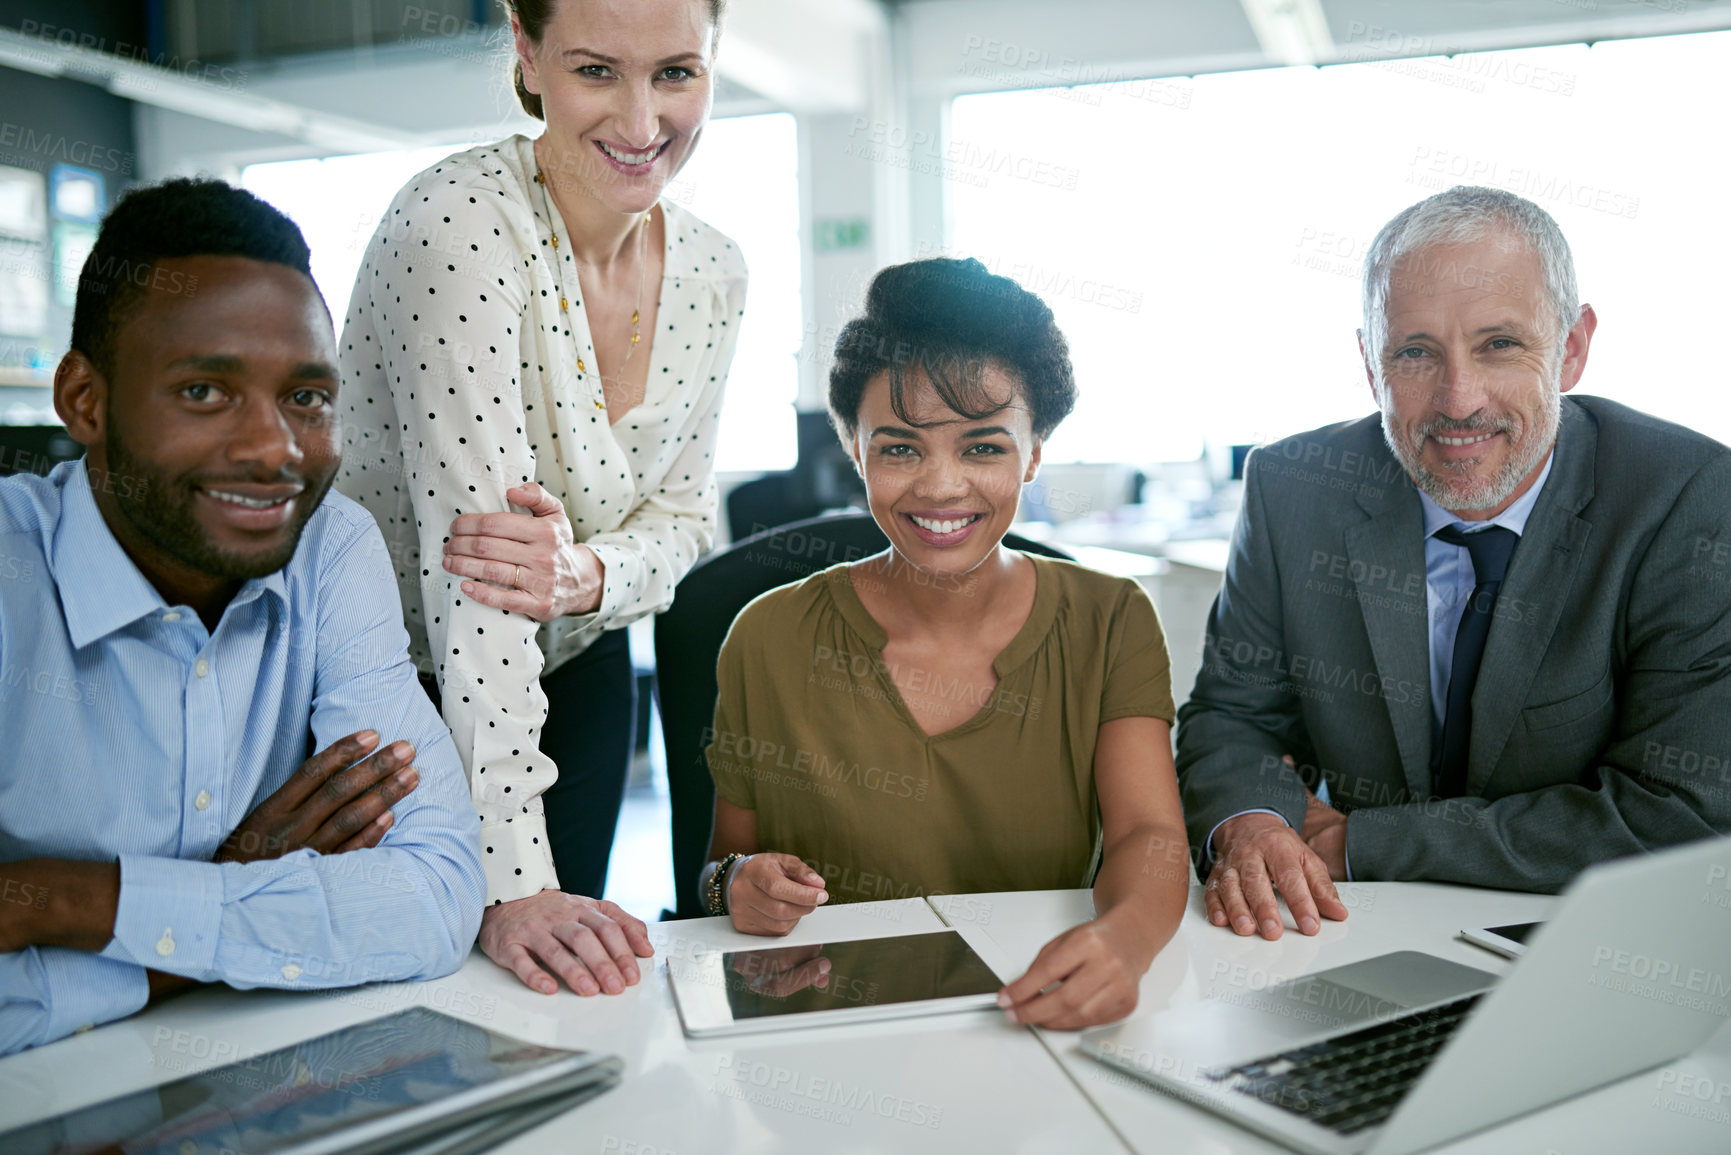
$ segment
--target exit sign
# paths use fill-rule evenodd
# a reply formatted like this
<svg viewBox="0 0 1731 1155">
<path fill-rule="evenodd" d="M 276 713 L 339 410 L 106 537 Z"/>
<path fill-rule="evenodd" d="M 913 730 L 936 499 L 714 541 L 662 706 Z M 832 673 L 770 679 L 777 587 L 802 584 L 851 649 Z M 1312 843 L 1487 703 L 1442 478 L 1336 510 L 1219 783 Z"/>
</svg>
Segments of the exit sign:
<svg viewBox="0 0 1731 1155">
<path fill-rule="evenodd" d="M 822 219 L 815 222 L 815 250 L 821 253 L 856 249 L 866 246 L 870 239 L 870 221 L 864 218 L 847 218 L 843 219 Z"/>
</svg>

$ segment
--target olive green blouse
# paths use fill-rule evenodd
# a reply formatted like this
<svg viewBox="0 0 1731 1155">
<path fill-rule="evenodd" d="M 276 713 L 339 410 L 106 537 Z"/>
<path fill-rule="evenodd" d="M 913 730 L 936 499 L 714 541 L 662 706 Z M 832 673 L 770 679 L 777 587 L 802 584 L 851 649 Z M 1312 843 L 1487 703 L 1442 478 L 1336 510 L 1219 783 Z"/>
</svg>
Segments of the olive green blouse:
<svg viewBox="0 0 1731 1155">
<path fill-rule="evenodd" d="M 1174 717 L 1167 650 L 1155 610 L 1140 585 L 1063 561 L 1031 556 L 1037 576 L 1034 603 L 1027 621 L 994 662 L 999 685 L 988 690 L 905 670 L 908 691 L 978 706 L 972 718 L 936 736 L 926 736 L 909 711 L 882 654 L 887 635 L 859 601 L 845 563 L 758 596 L 736 619 L 720 654 L 715 722 L 706 753 L 719 795 L 757 814 L 759 846 L 799 856 L 824 877 L 832 901 L 1088 886 L 1097 863 L 1099 820 L 1092 765 L 1100 725 L 1123 716 Z"/>
</svg>

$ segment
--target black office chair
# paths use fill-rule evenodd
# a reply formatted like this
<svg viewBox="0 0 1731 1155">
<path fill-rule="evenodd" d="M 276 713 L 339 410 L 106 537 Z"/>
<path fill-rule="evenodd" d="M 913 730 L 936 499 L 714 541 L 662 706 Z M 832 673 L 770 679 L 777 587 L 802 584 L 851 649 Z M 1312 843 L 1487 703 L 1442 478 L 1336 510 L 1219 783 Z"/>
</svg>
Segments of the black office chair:
<svg viewBox="0 0 1731 1155">
<path fill-rule="evenodd" d="M 59 463 L 84 456 L 85 447 L 72 440 L 63 426 L 0 426 L 0 477 L 20 472 L 44 475 Z"/>
<path fill-rule="evenodd" d="M 857 560 L 888 548 L 888 539 L 868 514 L 846 513 L 797 521 L 753 535 L 699 562 L 678 585 L 672 607 L 657 618 L 655 628 L 656 690 L 662 723 L 671 803 L 672 851 L 676 896 L 675 918 L 701 917 L 705 914 L 697 893 L 697 878 L 706 860 L 712 832 L 714 792 L 705 757 L 706 731 L 712 727 L 717 690 L 716 661 L 733 619 L 757 595 L 838 563 Z M 1009 533 L 1003 544 L 1026 552 L 1069 560 L 1069 554 Z"/>
</svg>

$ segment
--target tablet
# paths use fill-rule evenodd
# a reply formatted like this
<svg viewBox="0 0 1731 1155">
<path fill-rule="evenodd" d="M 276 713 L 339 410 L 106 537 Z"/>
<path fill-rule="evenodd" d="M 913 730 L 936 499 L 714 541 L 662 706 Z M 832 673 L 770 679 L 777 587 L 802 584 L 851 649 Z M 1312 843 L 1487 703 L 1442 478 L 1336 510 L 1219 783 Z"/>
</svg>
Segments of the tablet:
<svg viewBox="0 0 1731 1155">
<path fill-rule="evenodd" d="M 615 1057 L 527 1044 L 433 1010 L 417 1007 L 0 1134 L 0 1150 L 12 1155 L 63 1155 L 116 1150 L 157 1155 L 223 1151 L 256 1155 L 380 1155 L 408 1151 L 460 1155 L 492 1145 L 514 1131 L 565 1110 L 618 1082 L 622 1063 Z M 167 1040 L 157 1048 L 165 1067 L 179 1055 Z M 217 1028 L 241 1033 L 244 1024 Z"/>
<path fill-rule="evenodd" d="M 948 930 L 911 935 L 707 953 L 688 960 L 669 960 L 669 977 L 684 1032 L 691 1037 L 719 1036 L 938 1014 L 997 1007 L 996 997 L 1004 984 L 956 931 Z"/>
<path fill-rule="evenodd" d="M 1532 933 L 1540 927 L 1542 923 L 1534 922 L 1486 928 L 1468 929 L 1460 931 L 1461 936 L 1467 941 L 1508 958 L 1514 959 L 1522 956 Z"/>
</svg>

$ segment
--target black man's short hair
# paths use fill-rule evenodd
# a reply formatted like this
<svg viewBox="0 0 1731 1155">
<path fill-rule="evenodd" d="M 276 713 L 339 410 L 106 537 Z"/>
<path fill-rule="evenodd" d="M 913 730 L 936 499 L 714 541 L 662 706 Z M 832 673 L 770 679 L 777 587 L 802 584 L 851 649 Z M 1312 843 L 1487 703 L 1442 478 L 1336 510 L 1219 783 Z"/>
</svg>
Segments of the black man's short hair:
<svg viewBox="0 0 1731 1155">
<path fill-rule="evenodd" d="M 79 277 L 70 346 L 85 355 L 104 377 L 112 377 L 115 335 L 147 291 L 196 292 L 188 277 L 159 270 L 160 261 L 191 256 L 237 256 L 286 266 L 311 277 L 310 250 L 298 227 L 286 215 L 253 194 L 219 180 L 178 178 L 129 192 L 107 216 Z"/>
</svg>

